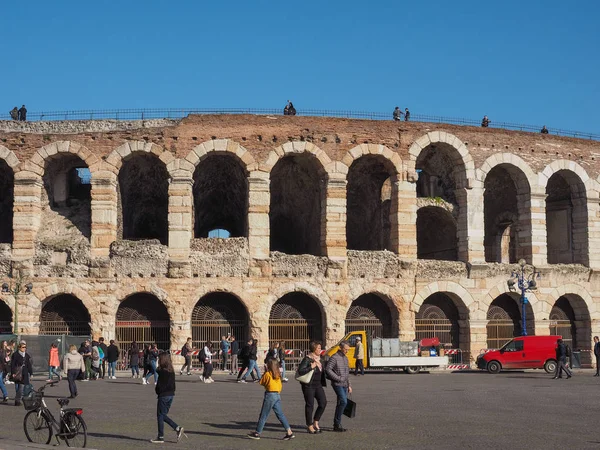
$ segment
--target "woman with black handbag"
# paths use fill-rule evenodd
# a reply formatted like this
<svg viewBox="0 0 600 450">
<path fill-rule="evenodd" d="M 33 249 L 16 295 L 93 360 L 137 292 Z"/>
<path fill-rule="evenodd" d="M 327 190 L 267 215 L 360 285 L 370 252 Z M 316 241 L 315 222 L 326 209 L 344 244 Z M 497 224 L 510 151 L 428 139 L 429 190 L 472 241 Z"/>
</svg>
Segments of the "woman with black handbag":
<svg viewBox="0 0 600 450">
<path fill-rule="evenodd" d="M 21 398 L 23 394 L 24 386 L 30 385 L 30 378 L 33 374 L 32 360 L 30 355 L 27 352 L 27 347 L 25 342 L 21 342 L 18 347 L 18 351 L 13 353 L 11 360 L 11 378 L 15 385 L 16 392 L 15 401 L 15 406 L 21 406 Z"/>
<path fill-rule="evenodd" d="M 320 342 L 311 341 L 309 345 L 310 352 L 306 354 L 299 366 L 297 372 L 296 379 L 300 382 L 305 401 L 305 416 L 307 428 L 309 434 L 316 434 L 321 432 L 319 425 L 319 421 L 326 407 L 327 403 L 326 395 L 323 388 L 326 386 L 325 372 L 320 360 L 321 349 L 322 347 Z M 313 417 L 314 401 L 316 397 L 318 406 Z"/>
</svg>

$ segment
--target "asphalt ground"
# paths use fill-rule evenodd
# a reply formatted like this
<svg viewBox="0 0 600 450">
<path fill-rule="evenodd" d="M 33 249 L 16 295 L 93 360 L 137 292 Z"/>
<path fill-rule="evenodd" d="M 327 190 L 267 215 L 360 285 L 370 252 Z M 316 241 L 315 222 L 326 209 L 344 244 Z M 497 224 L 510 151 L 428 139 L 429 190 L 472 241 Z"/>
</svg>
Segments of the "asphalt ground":
<svg viewBox="0 0 600 450">
<path fill-rule="evenodd" d="M 492 375 L 483 372 L 425 373 L 414 375 L 399 373 L 368 373 L 363 377 L 351 377 L 354 390 L 353 400 L 357 402 L 357 416 L 353 419 L 344 418 L 343 425 L 350 430 L 344 434 L 331 432 L 336 397 L 329 385 L 326 391 L 329 403 L 321 422 L 324 433 L 309 435 L 304 425 L 304 403 L 299 384 L 292 379 L 284 385 L 282 396 L 283 409 L 297 437 L 291 441 L 282 441 L 284 430 L 272 413 L 260 441 L 246 439 L 246 434 L 254 429 L 260 410 L 264 390 L 258 383 L 238 384 L 228 375 L 214 373 L 215 384 L 202 384 L 196 376 L 178 376 L 176 397 L 169 416 L 185 428 L 188 438 L 176 443 L 174 432 L 165 424 L 166 444 L 152 445 L 148 440 L 156 436 L 156 398 L 153 385 L 146 386 L 122 373 L 120 379 L 79 382 L 79 397 L 68 406 L 84 408 L 84 417 L 88 426 L 88 448 L 115 450 L 160 447 L 188 449 L 362 449 L 600 449 L 600 377 L 593 377 L 593 371 L 576 371 L 572 379 L 553 380 L 544 371 L 508 372 Z M 25 409 L 15 406 L 0 404 L 0 450 L 3 440 L 26 441 L 22 426 Z M 68 384 L 64 381 L 55 387 L 47 389 L 46 402 L 53 411 L 59 410 L 55 398 L 68 395 Z M 15 392 L 13 386 L 9 386 L 10 396 Z M 33 381 L 36 387 L 45 382 Z"/>
</svg>

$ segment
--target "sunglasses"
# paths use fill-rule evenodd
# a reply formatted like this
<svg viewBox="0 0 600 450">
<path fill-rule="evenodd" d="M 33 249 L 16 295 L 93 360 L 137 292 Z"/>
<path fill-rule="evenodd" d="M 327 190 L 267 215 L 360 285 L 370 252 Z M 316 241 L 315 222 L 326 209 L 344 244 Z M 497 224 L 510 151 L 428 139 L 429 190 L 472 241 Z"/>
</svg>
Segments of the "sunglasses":
<svg viewBox="0 0 600 450">
<path fill-rule="evenodd" d="M 24 349 L 28 347 L 25 346 L 21 346 L 20 348 Z"/>
</svg>

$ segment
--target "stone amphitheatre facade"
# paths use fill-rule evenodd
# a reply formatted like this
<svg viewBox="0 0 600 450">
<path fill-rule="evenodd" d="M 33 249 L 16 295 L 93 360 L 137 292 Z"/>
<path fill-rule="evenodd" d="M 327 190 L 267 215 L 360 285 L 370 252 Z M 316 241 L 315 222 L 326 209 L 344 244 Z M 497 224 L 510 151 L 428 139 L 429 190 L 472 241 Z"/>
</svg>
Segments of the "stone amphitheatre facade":
<svg viewBox="0 0 600 450">
<path fill-rule="evenodd" d="M 519 295 L 508 290 L 507 282 L 521 257 L 542 274 L 536 291 L 529 294 L 527 320 L 530 334 L 562 333 L 576 348 L 590 351 L 592 335 L 600 334 L 600 230 L 599 142 L 512 131 L 434 124 L 300 117 L 246 116 L 190 116 L 184 120 L 0 123 L 0 276 L 7 284 L 21 276 L 33 284 L 32 293 L 18 295 L 18 328 L 22 334 L 88 334 L 118 339 L 124 347 L 132 339 L 157 342 L 164 348 L 180 348 L 188 335 L 196 340 L 215 339 L 226 331 L 258 338 L 262 348 L 275 339 L 285 339 L 291 348 L 302 349 L 308 339 L 320 339 L 331 345 L 349 329 L 366 328 L 378 334 L 408 340 L 437 334 L 447 346 L 463 350 L 465 360 L 520 333 Z M 13 330 L 15 298 L 9 293 L 1 293 L 0 326 L 4 332 Z M 212 238 L 214 230 L 226 230 L 225 238 Z"/>
</svg>

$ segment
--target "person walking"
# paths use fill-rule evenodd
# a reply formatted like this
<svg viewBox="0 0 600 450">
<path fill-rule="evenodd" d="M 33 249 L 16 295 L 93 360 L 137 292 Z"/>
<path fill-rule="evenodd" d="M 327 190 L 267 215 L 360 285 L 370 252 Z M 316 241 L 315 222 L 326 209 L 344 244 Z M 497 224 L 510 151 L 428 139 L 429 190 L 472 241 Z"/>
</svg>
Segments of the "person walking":
<svg viewBox="0 0 600 450">
<path fill-rule="evenodd" d="M 238 362 L 239 344 L 235 337 L 232 334 L 231 339 L 231 368 L 230 375 L 232 375 L 237 374 L 238 368 Z"/>
<path fill-rule="evenodd" d="M 13 121 L 17 121 L 19 115 L 17 106 L 15 106 L 10 112 L 10 116 Z"/>
<path fill-rule="evenodd" d="M 60 366 L 59 353 L 57 345 L 54 341 L 51 345 L 49 352 L 48 365 L 48 377 L 47 382 L 51 382 L 53 379 L 53 375 L 56 375 L 60 382 L 62 378 L 60 374 L 59 374 L 57 370 Z"/>
<path fill-rule="evenodd" d="M 143 379 L 142 383 L 145 384 L 144 381 L 149 371 L 149 354 L 150 344 L 144 344 L 143 354 L 143 358 L 142 362 L 143 372 L 142 379 Z"/>
<path fill-rule="evenodd" d="M 399 107 L 397 106 L 396 106 L 393 112 L 393 120 L 396 121 L 400 121 L 403 114 Z"/>
<path fill-rule="evenodd" d="M 344 340 L 339 345 L 339 349 L 328 361 L 325 369 L 327 378 L 331 379 L 331 384 L 337 397 L 337 401 L 334 419 L 334 424 L 333 431 L 338 432 L 343 432 L 348 431 L 342 425 L 342 415 L 347 403 L 347 396 L 352 393 L 352 388 L 349 381 L 349 368 L 347 356 L 350 347 L 349 342 Z"/>
<path fill-rule="evenodd" d="M 228 355 L 230 348 L 230 342 L 228 338 L 229 337 L 223 336 L 222 335 L 220 343 L 221 359 L 221 367 L 222 371 L 226 371 L 227 369 Z"/>
<path fill-rule="evenodd" d="M 85 366 L 84 381 L 88 381 L 91 377 L 92 350 L 90 344 L 90 340 L 85 340 L 81 345 L 78 351 L 82 355 L 84 362 Z"/>
<path fill-rule="evenodd" d="M 245 382 L 246 377 L 251 374 L 254 381 L 261 379 L 260 370 L 257 364 L 257 348 L 258 340 L 253 339 L 250 346 L 250 350 L 248 358 L 248 368 L 246 373 L 242 377 L 241 382 Z M 256 380 L 253 373 L 254 369 L 256 372 Z"/>
<path fill-rule="evenodd" d="M 6 341 L 2 341 L 0 345 L 0 391 L 3 397 L 2 400 L 3 403 L 7 403 L 9 399 L 8 393 L 4 381 L 4 376 L 8 373 L 10 361 L 10 357 L 8 355 L 8 347 Z"/>
<path fill-rule="evenodd" d="M 67 377 L 70 394 L 70 398 L 75 398 L 78 394 L 76 383 L 79 374 L 85 372 L 86 369 L 83 357 L 81 355 L 74 344 L 69 347 L 69 351 L 63 358 L 63 363 L 62 368 Z"/>
<path fill-rule="evenodd" d="M 30 384 L 30 378 L 33 374 L 32 358 L 27 352 L 27 344 L 23 341 L 19 343 L 18 351 L 17 351 L 12 354 L 11 363 L 11 368 L 10 372 L 12 381 L 15 383 L 15 389 L 16 393 L 15 398 L 15 406 L 20 406 L 24 388 L 25 386 Z"/>
<path fill-rule="evenodd" d="M 154 378 L 154 382 L 156 386 L 158 378 L 157 367 L 157 361 L 159 354 L 156 343 L 152 345 L 148 350 L 148 372 L 145 378 L 143 378 L 143 384 L 149 384 L 148 380 L 152 375 Z"/>
<path fill-rule="evenodd" d="M 26 121 L 27 110 L 24 104 L 18 111 L 18 117 L 19 121 Z"/>
<path fill-rule="evenodd" d="M 132 341 L 129 352 L 129 363 L 131 370 L 132 374 L 131 378 L 139 378 L 139 348 L 136 341 Z"/>
<path fill-rule="evenodd" d="M 354 355 L 356 362 L 354 374 L 357 377 L 359 369 L 361 373 L 364 377 L 364 346 L 362 342 L 361 337 L 356 337 L 356 343 Z"/>
<path fill-rule="evenodd" d="M 107 358 L 106 358 L 108 346 L 105 343 L 104 337 L 100 337 L 98 341 L 98 348 L 100 355 L 101 362 L 100 369 L 100 378 L 103 379 L 105 378 L 107 361 Z"/>
<path fill-rule="evenodd" d="M 119 353 L 120 353 L 119 349 L 116 345 L 114 340 L 110 340 L 110 345 L 108 346 L 105 354 L 108 365 L 108 379 L 116 379 L 116 367 L 119 357 Z"/>
<path fill-rule="evenodd" d="M 288 382 L 288 378 L 286 376 L 286 354 L 285 341 L 280 341 L 278 347 L 278 357 L 282 372 L 282 381 L 284 382 Z"/>
<path fill-rule="evenodd" d="M 326 386 L 325 372 L 321 363 L 321 357 L 320 357 L 322 346 L 320 342 L 312 341 L 309 345 L 309 351 L 300 363 L 297 374 L 301 376 L 313 371 L 312 377 L 308 383 L 301 383 L 301 387 L 305 402 L 305 417 L 308 433 L 313 434 L 320 433 L 319 421 L 323 414 L 327 404 L 327 399 L 324 389 Z M 314 403 L 315 397 L 317 401 L 318 406 L 313 416 Z"/>
<path fill-rule="evenodd" d="M 267 366 L 267 370 L 260 380 L 260 384 L 265 387 L 265 392 L 263 402 L 255 432 L 248 433 L 248 437 L 252 439 L 259 439 L 271 410 L 274 410 L 276 416 L 286 431 L 286 433 L 282 440 L 291 440 L 295 437 L 281 407 L 281 400 L 280 393 L 282 389 L 282 384 L 279 365 L 276 359 L 269 359 Z"/>
<path fill-rule="evenodd" d="M 246 383 L 246 378 L 249 373 L 254 381 L 256 381 L 254 373 L 250 370 L 252 349 L 254 340 L 251 337 L 246 344 L 242 348 L 240 355 L 240 359 L 242 364 L 237 377 L 237 382 L 242 383 Z M 254 360 L 254 365 L 256 365 L 256 360 Z"/>
<path fill-rule="evenodd" d="M 213 370 L 212 359 L 213 354 L 212 349 L 212 341 L 207 341 L 201 353 L 203 365 L 203 373 L 200 377 L 200 380 L 205 383 L 213 383 L 212 374 Z"/>
<path fill-rule="evenodd" d="M 176 389 L 176 384 L 175 373 L 172 364 L 170 355 L 167 353 L 163 353 L 158 356 L 158 381 L 155 387 L 155 391 L 157 395 L 157 417 L 158 433 L 157 438 L 151 440 L 150 443 L 160 444 L 164 443 L 164 423 L 166 422 L 177 434 L 177 443 L 183 436 L 187 437 L 184 432 L 184 428 L 176 424 L 168 415 L 170 408 L 172 405 Z"/>
<path fill-rule="evenodd" d="M 9 385 L 14 384 L 10 379 L 10 364 L 12 356 L 14 352 L 15 344 L 16 346 L 15 340 L 10 340 L 4 348 L 5 352 L 6 364 L 6 371 L 4 374 L 4 381 L 5 385 Z"/>
<path fill-rule="evenodd" d="M 600 376 L 600 339 L 597 335 L 593 338 L 594 342 L 594 348 L 593 350 L 596 361 L 596 370 L 595 377 Z"/>
<path fill-rule="evenodd" d="M 564 371 L 567 376 L 566 378 L 568 379 L 572 377 L 572 373 L 570 369 L 566 365 L 567 356 L 567 352 L 566 347 L 562 339 L 557 340 L 556 354 L 557 364 L 557 368 L 553 379 L 562 378 L 562 372 Z"/>
<path fill-rule="evenodd" d="M 192 368 L 192 354 L 193 350 L 192 343 L 192 338 L 188 337 L 186 341 L 181 350 L 181 356 L 184 357 L 184 363 L 180 370 L 180 375 L 183 375 L 184 369 L 187 369 L 187 375 L 190 376 Z"/>
</svg>

